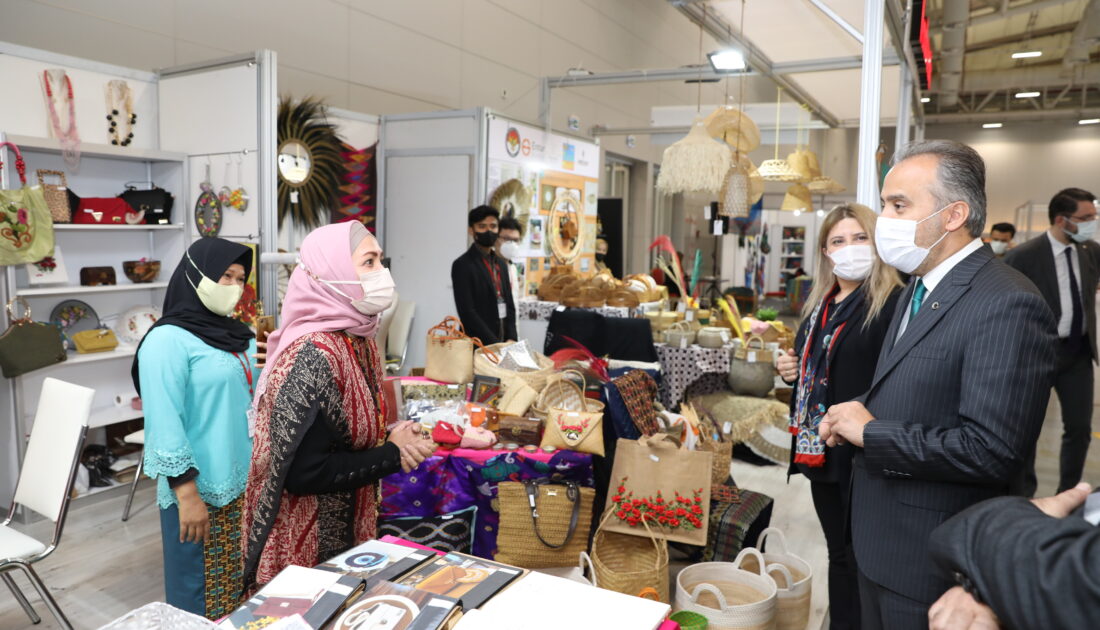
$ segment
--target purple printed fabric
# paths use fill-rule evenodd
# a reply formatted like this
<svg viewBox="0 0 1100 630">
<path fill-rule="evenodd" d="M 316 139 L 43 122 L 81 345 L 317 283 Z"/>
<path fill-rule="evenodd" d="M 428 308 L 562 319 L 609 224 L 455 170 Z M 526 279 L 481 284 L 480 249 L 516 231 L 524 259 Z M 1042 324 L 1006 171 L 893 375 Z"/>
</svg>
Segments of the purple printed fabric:
<svg viewBox="0 0 1100 630">
<path fill-rule="evenodd" d="M 561 481 L 570 480 L 588 488 L 594 485 L 591 454 L 560 450 L 549 456 L 543 453 L 531 455 L 521 451 L 500 452 L 487 457 L 484 452 L 459 450 L 448 454 L 435 454 L 410 473 L 399 472 L 384 478 L 381 483 L 382 503 L 380 518 L 419 516 L 428 517 L 476 506 L 478 510 L 472 554 L 490 559 L 495 556 L 499 514 L 497 508 L 497 484 L 502 481 L 520 481 L 534 479 Z"/>
</svg>

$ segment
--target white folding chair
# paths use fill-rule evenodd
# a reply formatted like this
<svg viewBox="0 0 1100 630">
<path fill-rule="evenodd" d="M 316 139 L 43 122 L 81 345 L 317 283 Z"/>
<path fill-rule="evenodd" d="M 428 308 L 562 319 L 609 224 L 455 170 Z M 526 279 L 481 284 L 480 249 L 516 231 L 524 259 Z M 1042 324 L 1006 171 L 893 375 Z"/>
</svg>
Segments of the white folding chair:
<svg viewBox="0 0 1100 630">
<path fill-rule="evenodd" d="M 123 439 L 125 443 L 142 445 L 142 449 L 139 454 L 139 458 L 135 474 L 130 487 L 122 518 L 123 522 L 127 521 L 129 517 L 132 503 L 138 482 L 141 478 L 143 470 L 144 454 L 144 429 L 126 435 Z"/>
<path fill-rule="evenodd" d="M 397 374 L 402 370 L 406 358 L 415 310 L 415 303 L 405 300 L 398 303 L 389 326 L 385 352 L 386 356 L 385 368 L 387 373 Z"/>
<path fill-rule="evenodd" d="M 31 565 L 49 556 L 56 548 L 61 536 L 93 400 L 94 390 L 47 377 L 43 384 L 38 407 L 12 504 L 7 517 L 0 525 L 0 576 L 34 624 L 41 621 L 8 572 L 18 569 L 24 573 L 63 629 L 72 630 L 71 625 Z M 10 527 L 16 508 L 20 505 L 49 519 L 55 524 L 52 540 L 47 545 Z"/>
</svg>

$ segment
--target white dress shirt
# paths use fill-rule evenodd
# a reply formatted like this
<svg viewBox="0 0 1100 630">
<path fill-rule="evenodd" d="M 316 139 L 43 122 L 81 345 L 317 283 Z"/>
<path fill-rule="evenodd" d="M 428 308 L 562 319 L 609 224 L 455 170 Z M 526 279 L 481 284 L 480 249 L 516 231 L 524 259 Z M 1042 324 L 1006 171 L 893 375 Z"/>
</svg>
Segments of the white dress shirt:
<svg viewBox="0 0 1100 630">
<path fill-rule="evenodd" d="M 1046 233 L 1053 252 L 1058 288 L 1061 314 L 1058 323 L 1058 334 L 1061 339 L 1066 339 L 1071 335 L 1073 309 L 1069 278 L 1069 269 L 1064 251 L 1069 248 L 1072 252 L 1071 257 L 1073 267 L 1073 271 L 1077 281 L 1079 292 L 1083 300 L 1081 280 L 1081 268 L 1077 249 L 1071 244 L 1062 244 L 1048 230 Z"/>
<path fill-rule="evenodd" d="M 981 238 L 976 238 L 960 250 L 925 274 L 921 279 L 926 289 L 924 303 L 928 303 L 928 299 L 938 285 L 954 267 L 983 246 Z M 902 305 L 905 309 L 895 342 L 905 331 L 909 322 L 912 300 L 910 296 L 910 300 Z"/>
</svg>

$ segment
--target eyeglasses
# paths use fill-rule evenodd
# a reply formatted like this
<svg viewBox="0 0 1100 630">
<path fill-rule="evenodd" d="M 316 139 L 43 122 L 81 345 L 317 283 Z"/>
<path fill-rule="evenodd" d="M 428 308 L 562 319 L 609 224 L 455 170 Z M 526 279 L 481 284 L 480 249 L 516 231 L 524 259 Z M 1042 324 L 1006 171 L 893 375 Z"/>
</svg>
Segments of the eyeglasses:
<svg viewBox="0 0 1100 630">
<path fill-rule="evenodd" d="M 1067 217 L 1075 223 L 1080 223 L 1092 221 L 1098 218 L 1098 213 L 1092 213 L 1081 217 L 1071 215 Z"/>
</svg>

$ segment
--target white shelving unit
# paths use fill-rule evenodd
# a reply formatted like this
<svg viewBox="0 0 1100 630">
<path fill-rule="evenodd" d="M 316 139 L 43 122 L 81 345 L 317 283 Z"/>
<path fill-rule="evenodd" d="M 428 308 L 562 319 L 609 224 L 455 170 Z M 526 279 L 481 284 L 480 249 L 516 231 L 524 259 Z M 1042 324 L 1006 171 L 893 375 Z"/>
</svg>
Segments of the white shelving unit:
<svg viewBox="0 0 1100 630">
<path fill-rule="evenodd" d="M 772 251 L 768 256 L 765 268 L 765 291 L 770 293 L 785 290 L 787 279 L 800 268 L 810 274 L 813 274 L 814 255 L 813 251 L 816 246 L 818 219 L 815 212 L 801 213 L 798 217 L 792 212 L 773 210 L 764 210 L 764 220 L 768 226 L 769 242 L 774 245 Z"/>
<path fill-rule="evenodd" d="M 138 283 L 98 286 L 91 286 L 69 285 L 52 287 L 32 288 L 17 288 L 17 295 L 23 297 L 33 297 L 57 295 L 69 295 L 95 293 L 112 293 L 126 291 L 135 291 L 161 289 L 168 287 L 168 282 L 154 282 L 150 283 Z"/>
</svg>

